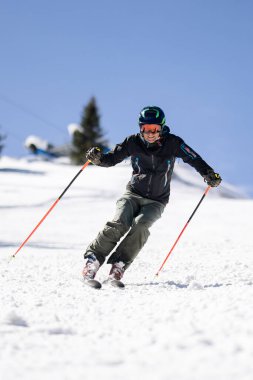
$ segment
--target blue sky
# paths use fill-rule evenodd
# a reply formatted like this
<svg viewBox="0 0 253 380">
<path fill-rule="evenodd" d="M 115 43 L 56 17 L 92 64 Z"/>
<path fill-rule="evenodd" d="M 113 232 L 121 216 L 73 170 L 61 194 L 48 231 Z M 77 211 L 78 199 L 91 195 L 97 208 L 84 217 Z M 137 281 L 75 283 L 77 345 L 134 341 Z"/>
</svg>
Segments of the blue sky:
<svg viewBox="0 0 253 380">
<path fill-rule="evenodd" d="M 107 133 L 108 140 L 113 144 L 120 142 L 127 136 L 138 131 L 138 113 L 143 106 L 151 104 L 157 105 L 164 109 L 171 131 L 185 139 L 225 180 L 253 189 L 252 130 L 253 68 L 253 2 L 249 0 L 181 0 L 134 1 L 104 0 L 96 1 L 76 0 L 68 1 L 32 0 L 17 1 L 10 0 L 0 4 L 0 55 L 1 59 L 0 82 L 0 130 L 8 135 L 3 154 L 21 157 L 26 154 L 23 144 L 26 137 L 32 134 L 45 138 L 57 145 L 70 141 L 66 125 L 79 122 L 82 109 L 92 96 L 96 96 L 101 116 L 101 125 Z"/>
</svg>

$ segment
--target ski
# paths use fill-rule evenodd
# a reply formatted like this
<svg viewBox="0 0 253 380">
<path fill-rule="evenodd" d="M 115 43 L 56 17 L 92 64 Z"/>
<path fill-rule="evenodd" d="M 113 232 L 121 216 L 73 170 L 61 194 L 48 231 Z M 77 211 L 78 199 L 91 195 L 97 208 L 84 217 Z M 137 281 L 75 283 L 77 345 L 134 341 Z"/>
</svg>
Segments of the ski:
<svg viewBox="0 0 253 380">
<path fill-rule="evenodd" d="M 102 284 L 98 281 L 93 279 L 85 280 L 84 278 L 84 284 L 87 285 L 92 288 L 96 289 L 100 289 L 102 286 Z"/>
<path fill-rule="evenodd" d="M 104 281 L 103 284 L 108 284 L 114 287 L 120 288 L 124 288 L 125 287 L 124 283 L 119 280 L 116 280 L 108 279 Z"/>
<path fill-rule="evenodd" d="M 113 280 L 109 282 L 111 283 L 110 284 L 114 287 L 120 288 L 124 288 L 125 287 L 124 283 L 119 280 Z"/>
</svg>

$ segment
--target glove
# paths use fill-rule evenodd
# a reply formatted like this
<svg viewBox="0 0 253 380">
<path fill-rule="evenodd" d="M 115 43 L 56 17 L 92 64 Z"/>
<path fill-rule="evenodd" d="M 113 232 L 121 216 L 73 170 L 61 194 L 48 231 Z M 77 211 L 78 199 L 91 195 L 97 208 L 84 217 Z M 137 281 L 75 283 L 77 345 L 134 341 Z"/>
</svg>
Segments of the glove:
<svg viewBox="0 0 253 380">
<path fill-rule="evenodd" d="M 204 181 L 210 186 L 212 187 L 216 187 L 219 186 L 222 180 L 219 174 L 214 172 L 213 170 L 209 170 L 206 175 L 202 176 L 204 177 Z"/>
<path fill-rule="evenodd" d="M 94 148 L 90 148 L 86 153 L 86 157 L 92 164 L 96 165 L 100 165 L 102 156 L 102 154 L 100 150 L 100 148 L 96 147 L 92 147 Z"/>
</svg>

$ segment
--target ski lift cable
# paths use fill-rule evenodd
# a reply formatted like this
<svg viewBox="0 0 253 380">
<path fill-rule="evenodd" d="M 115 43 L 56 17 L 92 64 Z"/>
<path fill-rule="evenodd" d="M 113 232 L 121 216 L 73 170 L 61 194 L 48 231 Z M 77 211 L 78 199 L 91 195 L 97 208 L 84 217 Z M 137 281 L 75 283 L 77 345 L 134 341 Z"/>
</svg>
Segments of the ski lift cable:
<svg viewBox="0 0 253 380">
<path fill-rule="evenodd" d="M 5 134 L 4 137 L 7 138 L 7 137 L 9 138 L 10 137 L 15 140 L 19 142 L 23 139 L 22 137 L 15 133 L 8 131 L 7 132 L 1 123 L 0 126 L 0 130 L 2 129 Z"/>
<path fill-rule="evenodd" d="M 36 113 L 24 106 L 18 103 L 17 103 L 11 99 L 0 93 L 0 100 L 11 105 L 11 106 L 15 107 L 32 116 L 43 123 L 52 127 L 60 132 L 65 135 L 65 133 L 59 126 L 52 122 L 45 119 Z"/>
</svg>

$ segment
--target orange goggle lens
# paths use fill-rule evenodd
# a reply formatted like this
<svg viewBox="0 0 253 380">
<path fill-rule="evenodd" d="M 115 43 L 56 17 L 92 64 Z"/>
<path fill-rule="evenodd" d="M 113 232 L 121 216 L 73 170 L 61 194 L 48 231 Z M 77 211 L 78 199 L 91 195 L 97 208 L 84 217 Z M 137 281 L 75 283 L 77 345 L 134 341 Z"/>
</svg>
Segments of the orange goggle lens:
<svg viewBox="0 0 253 380">
<path fill-rule="evenodd" d="M 141 132 L 147 134 L 151 133 L 152 134 L 160 133 L 161 131 L 161 127 L 156 125 L 149 124 L 147 125 L 143 125 L 141 128 Z"/>
</svg>

